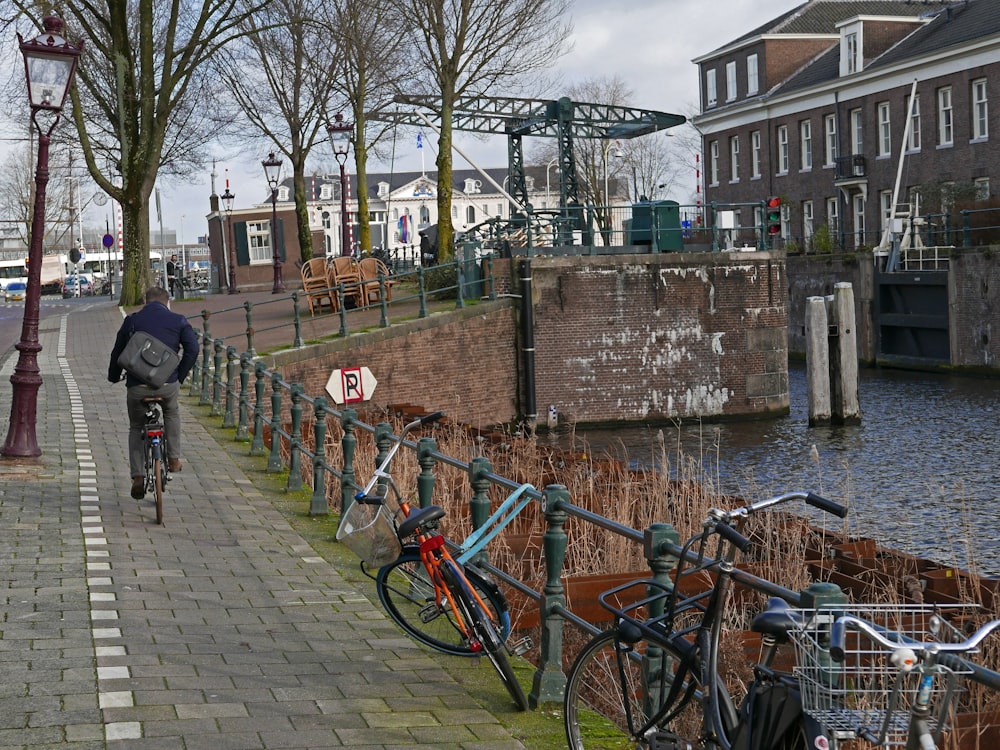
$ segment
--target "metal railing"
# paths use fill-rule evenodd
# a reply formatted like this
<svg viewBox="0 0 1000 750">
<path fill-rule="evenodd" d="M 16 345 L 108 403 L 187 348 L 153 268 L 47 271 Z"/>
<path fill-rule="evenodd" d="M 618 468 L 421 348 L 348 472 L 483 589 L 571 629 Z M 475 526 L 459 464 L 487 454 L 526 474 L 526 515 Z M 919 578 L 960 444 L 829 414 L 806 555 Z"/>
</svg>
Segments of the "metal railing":
<svg viewBox="0 0 1000 750">
<path fill-rule="evenodd" d="M 201 405 L 210 405 L 210 416 L 222 416 L 222 427 L 235 429 L 234 440 L 250 442 L 249 455 L 267 457 L 267 472 L 288 472 L 287 491 L 305 490 L 304 476 L 311 476 L 310 515 L 317 516 L 347 509 L 358 486 L 356 479 L 357 434 L 371 433 L 377 450 L 374 465 L 378 465 L 395 441 L 390 424 L 370 425 L 359 420 L 356 409 L 331 407 L 324 396 L 308 396 L 299 383 L 290 383 L 247 353 L 237 355 L 235 348 L 215 339 L 212 343 L 214 358 L 193 373 L 190 396 L 199 396 Z M 544 521 L 542 559 L 545 581 L 538 590 L 490 563 L 487 557 L 477 562 L 537 606 L 540 625 L 540 658 L 536 665 L 530 699 L 532 707 L 561 702 L 565 683 L 563 668 L 563 634 L 566 623 L 594 635 L 600 629 L 575 613 L 568 604 L 563 581 L 568 539 L 565 526 L 570 517 L 641 545 L 652 578 L 669 587 L 670 573 L 682 552 L 678 532 L 668 523 L 654 523 L 644 530 L 632 529 L 574 503 L 566 486 L 552 483 L 541 490 L 530 489 L 525 492 L 538 506 Z M 522 487 L 522 483 L 495 473 L 489 459 L 479 456 L 467 462 L 440 452 L 434 439 L 426 436 L 416 442 L 404 441 L 401 449 L 413 451 L 421 471 L 416 482 L 419 505 L 424 508 L 432 502 L 438 463 L 457 468 L 468 477 L 470 516 L 473 530 L 482 526 L 491 514 L 489 490 L 495 486 L 509 492 Z M 800 606 L 804 595 L 738 569 L 734 576 L 738 583 L 766 595 L 779 597 Z M 327 453 L 327 419 L 338 419 L 342 433 L 339 466 L 331 465 Z M 1000 673 L 976 666 L 972 678 L 994 689 L 1000 689 Z M 305 409 L 311 409 L 313 434 L 308 442 L 302 433 Z M 287 428 L 283 421 L 287 399 Z M 202 390 L 198 392 L 199 373 Z"/>
</svg>

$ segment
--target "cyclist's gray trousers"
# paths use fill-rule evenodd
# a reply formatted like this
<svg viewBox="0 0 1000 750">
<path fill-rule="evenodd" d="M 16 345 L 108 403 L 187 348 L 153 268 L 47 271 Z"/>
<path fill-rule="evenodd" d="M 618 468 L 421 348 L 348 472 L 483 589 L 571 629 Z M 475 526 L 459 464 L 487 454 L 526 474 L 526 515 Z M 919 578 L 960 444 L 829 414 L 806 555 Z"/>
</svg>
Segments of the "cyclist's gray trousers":
<svg viewBox="0 0 1000 750">
<path fill-rule="evenodd" d="M 180 386 L 175 380 L 157 388 L 144 385 L 139 385 L 128 388 L 127 395 L 127 409 L 130 422 L 128 440 L 130 471 L 132 477 L 145 475 L 142 434 L 145 423 L 145 409 L 141 399 L 150 396 L 159 396 L 163 398 L 164 427 L 167 441 L 168 459 L 179 459 L 181 454 L 181 422 L 178 401 Z"/>
</svg>

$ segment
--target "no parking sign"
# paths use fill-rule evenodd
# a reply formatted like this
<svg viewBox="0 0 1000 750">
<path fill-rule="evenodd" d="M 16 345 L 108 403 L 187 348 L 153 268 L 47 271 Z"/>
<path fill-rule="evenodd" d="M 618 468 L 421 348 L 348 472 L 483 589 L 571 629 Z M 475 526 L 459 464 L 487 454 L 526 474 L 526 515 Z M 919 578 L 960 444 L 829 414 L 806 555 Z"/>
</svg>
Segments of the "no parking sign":
<svg viewBox="0 0 1000 750">
<path fill-rule="evenodd" d="M 333 371 L 326 385 L 326 391 L 337 404 L 349 404 L 361 402 L 368 400 L 372 397 L 377 381 L 368 367 L 343 368 Z"/>
</svg>

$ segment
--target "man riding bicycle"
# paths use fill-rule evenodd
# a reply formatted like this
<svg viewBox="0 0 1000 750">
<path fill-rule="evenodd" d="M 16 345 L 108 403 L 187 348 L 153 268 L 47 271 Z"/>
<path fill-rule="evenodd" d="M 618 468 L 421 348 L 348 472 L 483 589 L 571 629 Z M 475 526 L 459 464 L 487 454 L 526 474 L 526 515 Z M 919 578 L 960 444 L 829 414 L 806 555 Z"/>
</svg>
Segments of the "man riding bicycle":
<svg viewBox="0 0 1000 750">
<path fill-rule="evenodd" d="M 178 398 L 180 387 L 196 362 L 199 351 L 198 336 L 185 317 L 169 310 L 169 293 L 161 287 L 155 286 L 147 290 L 145 297 L 146 304 L 142 309 L 126 317 L 117 335 L 110 359 L 108 380 L 114 384 L 122 378 L 122 368 L 118 363 L 119 357 L 134 332 L 143 331 L 152 335 L 177 352 L 183 352 L 177 369 L 160 388 L 147 385 L 129 373 L 126 378 L 127 392 L 126 402 L 129 419 L 128 443 L 131 484 L 131 497 L 141 499 L 145 493 L 144 460 L 142 434 L 145 423 L 144 397 L 162 397 L 169 472 L 181 472 L 181 425 Z"/>
</svg>

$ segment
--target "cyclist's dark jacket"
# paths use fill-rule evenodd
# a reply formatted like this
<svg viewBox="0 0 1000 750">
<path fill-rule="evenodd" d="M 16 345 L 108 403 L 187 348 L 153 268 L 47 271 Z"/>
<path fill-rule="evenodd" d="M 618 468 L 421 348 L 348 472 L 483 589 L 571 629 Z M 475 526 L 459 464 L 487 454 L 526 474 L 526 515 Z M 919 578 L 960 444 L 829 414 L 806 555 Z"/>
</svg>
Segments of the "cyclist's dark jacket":
<svg viewBox="0 0 1000 750">
<path fill-rule="evenodd" d="M 144 331 L 156 337 L 177 352 L 183 351 L 177 371 L 169 377 L 167 382 L 179 381 L 183 383 L 196 361 L 199 351 L 198 337 L 191 325 L 184 316 L 171 311 L 161 302 L 154 301 L 148 303 L 140 310 L 126 317 L 117 335 L 110 359 L 108 377 L 109 382 L 116 382 L 121 378 L 122 368 L 116 363 L 134 330 Z M 132 387 L 143 383 L 131 375 L 127 375 L 126 386 Z"/>
</svg>

